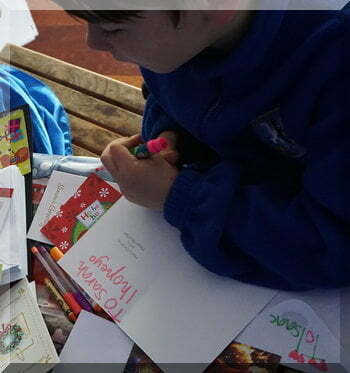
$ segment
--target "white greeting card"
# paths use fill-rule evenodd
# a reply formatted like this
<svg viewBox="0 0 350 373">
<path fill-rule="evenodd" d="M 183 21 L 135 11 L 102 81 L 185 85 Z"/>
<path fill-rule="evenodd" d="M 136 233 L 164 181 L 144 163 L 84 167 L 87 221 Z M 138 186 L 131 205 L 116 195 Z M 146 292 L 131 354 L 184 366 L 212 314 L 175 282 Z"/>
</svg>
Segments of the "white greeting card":
<svg viewBox="0 0 350 373">
<path fill-rule="evenodd" d="M 122 329 L 127 334 L 158 364 L 167 363 L 210 363 L 259 312 L 271 299 L 276 292 L 272 290 L 249 285 L 211 273 L 194 261 L 187 253 L 181 245 L 179 232 L 166 223 L 160 212 L 151 211 L 133 204 L 122 197 L 110 209 L 65 255 L 59 262 L 63 269 L 98 302 Z"/>
<path fill-rule="evenodd" d="M 10 166 L 0 170 L 0 188 L 13 190 L 11 198 L 5 198 L 2 202 L 0 210 L 0 263 L 2 270 L 0 281 L 0 285 L 6 284 L 10 282 L 23 278 L 27 273 L 27 258 L 26 235 L 26 217 L 25 188 L 24 177 L 16 166 Z"/>
<path fill-rule="evenodd" d="M 36 301 L 30 288 L 27 280 L 24 279 L 0 296 L 0 372 L 4 371 L 10 364 L 16 364 L 12 370 L 17 373 L 27 372 L 32 373 L 42 373 L 51 369 L 59 360 L 55 349 L 43 319 Z M 28 363 L 26 364 L 17 364 L 19 363 Z"/>
<path fill-rule="evenodd" d="M 54 373 L 72 373 L 76 372 L 76 368 L 74 364 L 120 364 L 113 368 L 115 373 L 124 371 L 124 367 L 128 359 L 134 343 L 123 333 L 117 325 L 100 317 L 85 311 L 81 311 L 77 321 L 74 326 L 63 349 L 60 354 L 60 359 L 61 363 L 54 368 Z"/>
<path fill-rule="evenodd" d="M 345 289 L 320 289 L 304 292 L 279 292 L 257 317 L 235 338 L 237 342 L 249 344 L 254 342 L 260 348 L 281 356 L 281 364 L 288 366 L 307 373 L 334 372 L 344 373 L 349 371 L 348 350 L 348 341 L 347 336 L 349 331 L 348 316 L 347 310 L 350 303 L 350 288 Z"/>
<path fill-rule="evenodd" d="M 336 339 L 327 326 L 317 315 L 313 309 L 305 302 L 297 299 L 291 299 L 282 302 L 272 308 L 268 308 L 257 317 L 254 321 L 237 339 L 240 343 L 250 343 L 253 341 L 261 348 L 267 351 L 275 353 L 281 356 L 281 364 L 305 364 L 304 368 L 311 372 L 328 372 L 331 368 L 329 364 L 340 362 L 340 341 Z"/>
</svg>

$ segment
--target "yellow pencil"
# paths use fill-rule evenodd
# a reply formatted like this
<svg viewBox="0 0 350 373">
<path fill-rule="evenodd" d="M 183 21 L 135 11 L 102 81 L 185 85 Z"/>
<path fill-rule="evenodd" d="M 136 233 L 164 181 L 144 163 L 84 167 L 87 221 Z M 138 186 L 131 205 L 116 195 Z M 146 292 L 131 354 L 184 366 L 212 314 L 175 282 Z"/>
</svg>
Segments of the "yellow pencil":
<svg viewBox="0 0 350 373">
<path fill-rule="evenodd" d="M 70 321 L 74 322 L 76 321 L 76 317 L 72 311 L 59 292 L 53 284 L 48 278 L 44 278 L 44 283 L 48 289 L 50 293 L 54 298 L 66 315 Z"/>
</svg>

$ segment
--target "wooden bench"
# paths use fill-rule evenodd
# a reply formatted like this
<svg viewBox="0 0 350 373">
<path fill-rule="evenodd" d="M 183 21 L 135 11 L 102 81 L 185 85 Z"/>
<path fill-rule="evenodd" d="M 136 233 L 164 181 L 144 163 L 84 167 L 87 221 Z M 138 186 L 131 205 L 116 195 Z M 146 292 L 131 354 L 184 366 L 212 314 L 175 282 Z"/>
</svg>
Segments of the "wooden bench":
<svg viewBox="0 0 350 373">
<path fill-rule="evenodd" d="M 13 45 L 8 45 L 0 52 L 0 60 L 28 73 L 42 81 L 53 89 L 67 111 L 71 122 L 73 141 L 73 151 L 75 155 L 93 156 L 98 157 L 102 152 L 108 143 L 121 136 L 129 136 L 139 132 L 145 103 L 140 89 L 110 78 L 31 50 Z"/>
</svg>

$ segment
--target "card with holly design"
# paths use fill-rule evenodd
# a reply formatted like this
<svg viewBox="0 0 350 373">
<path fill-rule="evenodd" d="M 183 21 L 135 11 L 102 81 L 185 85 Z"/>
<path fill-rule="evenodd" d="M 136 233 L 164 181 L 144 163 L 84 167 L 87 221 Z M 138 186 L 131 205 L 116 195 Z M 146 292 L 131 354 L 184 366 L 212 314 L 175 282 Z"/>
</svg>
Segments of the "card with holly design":
<svg viewBox="0 0 350 373">
<path fill-rule="evenodd" d="M 52 243 L 61 249 L 63 253 L 67 252 L 89 229 L 121 196 L 121 193 L 115 189 L 109 184 L 95 174 L 91 174 L 69 199 L 59 208 L 54 216 L 40 230 Z"/>
</svg>

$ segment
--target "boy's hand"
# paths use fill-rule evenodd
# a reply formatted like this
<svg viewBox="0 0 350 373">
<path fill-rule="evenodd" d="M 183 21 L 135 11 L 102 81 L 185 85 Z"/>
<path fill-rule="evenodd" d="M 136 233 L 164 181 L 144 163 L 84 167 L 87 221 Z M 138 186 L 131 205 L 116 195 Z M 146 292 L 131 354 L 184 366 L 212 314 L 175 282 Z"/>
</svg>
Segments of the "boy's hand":
<svg viewBox="0 0 350 373">
<path fill-rule="evenodd" d="M 132 148 L 140 144 L 142 140 L 140 135 L 136 135 L 129 138 L 122 138 L 114 141 L 108 145 L 101 156 L 101 160 L 106 169 L 110 172 L 119 186 L 124 196 L 131 202 L 148 208 L 157 209 L 163 209 L 166 198 L 173 183 L 179 171 L 159 154 L 153 155 L 152 158 L 139 160 L 132 155 L 128 149 Z"/>
</svg>

